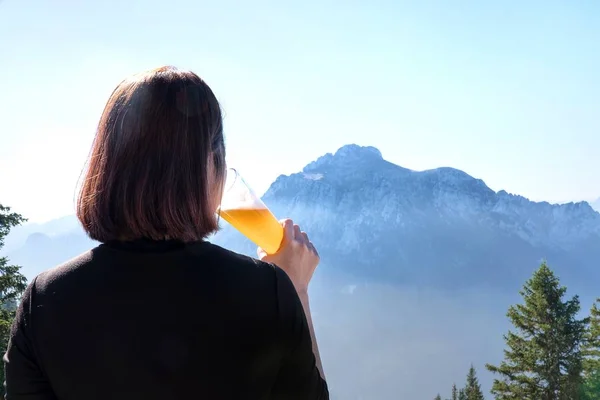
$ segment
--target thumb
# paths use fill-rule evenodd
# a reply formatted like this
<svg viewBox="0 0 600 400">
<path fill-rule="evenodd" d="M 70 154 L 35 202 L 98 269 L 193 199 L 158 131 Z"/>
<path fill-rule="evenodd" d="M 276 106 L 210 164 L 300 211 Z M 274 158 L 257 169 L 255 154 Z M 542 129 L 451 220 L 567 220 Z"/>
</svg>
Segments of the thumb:
<svg viewBox="0 0 600 400">
<path fill-rule="evenodd" d="M 262 261 L 264 261 L 268 256 L 268 254 L 260 247 L 258 247 L 257 252 L 258 258 Z"/>
</svg>

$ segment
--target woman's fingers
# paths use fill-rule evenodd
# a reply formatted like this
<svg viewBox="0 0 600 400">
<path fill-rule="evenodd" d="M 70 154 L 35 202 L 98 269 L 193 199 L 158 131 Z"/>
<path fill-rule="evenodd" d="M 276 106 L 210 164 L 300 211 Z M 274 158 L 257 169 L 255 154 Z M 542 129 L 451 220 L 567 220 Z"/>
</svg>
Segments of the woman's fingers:
<svg viewBox="0 0 600 400">
<path fill-rule="evenodd" d="M 316 248 L 312 242 L 308 242 L 308 246 L 311 251 L 318 257 L 320 257 L 318 252 Z"/>
<path fill-rule="evenodd" d="M 318 254 L 313 244 L 311 243 L 307 233 L 301 230 L 299 226 L 293 223 L 292 219 L 285 219 L 280 221 L 284 229 L 284 242 L 288 243 L 293 240 L 296 240 L 301 242 L 310 249 L 316 254 Z M 263 250 L 259 248 L 258 251 L 259 253 L 259 257 L 267 255 Z"/>
<path fill-rule="evenodd" d="M 294 224 L 292 220 L 290 219 L 285 219 L 281 221 L 280 221 L 283 227 L 284 231 L 284 236 L 283 241 L 287 243 L 293 240 L 295 236 Z"/>
<path fill-rule="evenodd" d="M 298 225 L 294 225 L 294 238 L 297 240 L 303 240 L 303 238 L 300 227 Z"/>
</svg>

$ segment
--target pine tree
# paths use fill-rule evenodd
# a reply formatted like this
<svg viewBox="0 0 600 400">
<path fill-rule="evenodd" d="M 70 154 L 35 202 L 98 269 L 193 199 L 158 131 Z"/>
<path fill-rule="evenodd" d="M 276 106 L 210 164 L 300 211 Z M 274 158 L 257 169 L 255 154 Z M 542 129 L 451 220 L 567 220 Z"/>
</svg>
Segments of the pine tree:
<svg viewBox="0 0 600 400">
<path fill-rule="evenodd" d="M 563 301 L 567 288 L 560 286 L 559 280 L 544 262 L 526 283 L 520 293 L 525 303 L 509 307 L 507 315 L 516 329 L 504 336 L 506 343 L 505 358 L 499 366 L 486 365 L 490 371 L 501 376 L 501 379 L 496 379 L 493 384 L 492 392 L 497 400 L 564 400 L 577 399 L 580 388 L 583 355 L 581 347 L 584 340 L 588 319 L 577 319 L 577 315 L 580 310 L 580 304 L 577 295 L 569 300 Z"/>
<path fill-rule="evenodd" d="M 452 389 L 452 395 L 451 400 L 459 400 L 458 394 L 458 390 L 456 384 L 453 384 Z"/>
<path fill-rule="evenodd" d="M 600 370 L 600 298 L 598 298 L 591 308 L 590 315 L 589 327 L 585 337 L 585 341 L 584 352 L 585 358 L 583 363 L 584 367 L 584 372 L 586 375 Z"/>
<path fill-rule="evenodd" d="M 600 306 L 600 298 L 598 298 L 592 307 L 590 314 L 590 322 L 588 330 L 585 337 L 586 341 L 584 349 L 585 358 L 583 362 L 584 370 L 584 381 L 581 396 L 581 400 L 600 400 Z"/>
<path fill-rule="evenodd" d="M 5 354 L 9 338 L 10 330 L 15 313 L 16 304 L 20 296 L 25 289 L 27 284 L 26 279 L 20 272 L 20 267 L 7 264 L 9 260 L 5 257 L 0 257 L 0 357 Z M 10 208 L 0 205 L 0 249 L 3 247 L 4 239 L 8 234 L 11 228 L 18 225 L 25 220 L 18 214 L 10 212 Z M 4 380 L 4 363 L 0 361 L 0 375 Z M 4 386 L 0 384 L 0 398 L 4 397 Z"/>
<path fill-rule="evenodd" d="M 458 395 L 458 400 L 467 400 L 467 396 L 465 390 L 466 389 L 460 389 Z"/>
<path fill-rule="evenodd" d="M 478 379 L 476 375 L 476 371 L 473 365 L 470 366 L 469 372 L 467 376 L 467 380 L 466 385 L 464 389 L 465 393 L 465 400 L 484 400 L 483 392 L 481 391 L 481 387 L 479 383 Z"/>
<path fill-rule="evenodd" d="M 434 399 L 435 400 L 442 400 L 441 396 L 440 395 L 439 393 Z"/>
</svg>

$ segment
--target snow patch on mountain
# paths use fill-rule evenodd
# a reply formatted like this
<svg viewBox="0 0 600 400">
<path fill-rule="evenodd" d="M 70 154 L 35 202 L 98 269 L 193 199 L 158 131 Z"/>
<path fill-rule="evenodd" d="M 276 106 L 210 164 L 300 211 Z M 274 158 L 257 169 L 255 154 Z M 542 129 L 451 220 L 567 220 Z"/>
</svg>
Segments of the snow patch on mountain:
<svg viewBox="0 0 600 400">
<path fill-rule="evenodd" d="M 319 180 L 323 179 L 324 175 L 322 174 L 309 174 L 305 173 L 304 176 L 305 179 L 314 180 L 316 181 Z"/>
</svg>

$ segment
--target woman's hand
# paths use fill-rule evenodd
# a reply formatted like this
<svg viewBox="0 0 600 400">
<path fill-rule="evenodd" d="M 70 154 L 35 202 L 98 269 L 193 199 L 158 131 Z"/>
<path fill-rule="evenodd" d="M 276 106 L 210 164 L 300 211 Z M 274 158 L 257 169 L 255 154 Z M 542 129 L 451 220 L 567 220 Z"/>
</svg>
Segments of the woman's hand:
<svg viewBox="0 0 600 400">
<path fill-rule="evenodd" d="M 266 254 L 263 249 L 259 248 L 258 253 L 259 258 L 263 261 L 275 264 L 287 273 L 294 285 L 299 295 L 307 294 L 308 289 L 308 285 L 320 260 L 317 250 L 310 241 L 306 233 L 301 230 L 298 225 L 294 225 L 293 220 L 287 219 L 281 222 L 284 229 L 284 235 L 281 246 L 277 253 L 270 255 Z"/>
</svg>

